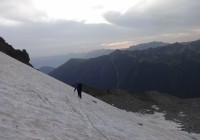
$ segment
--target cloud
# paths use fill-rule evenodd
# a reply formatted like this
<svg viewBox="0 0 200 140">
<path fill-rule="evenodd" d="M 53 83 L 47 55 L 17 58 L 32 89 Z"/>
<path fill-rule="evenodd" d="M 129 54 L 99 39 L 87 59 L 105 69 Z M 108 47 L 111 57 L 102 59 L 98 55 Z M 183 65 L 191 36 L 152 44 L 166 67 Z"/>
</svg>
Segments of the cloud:
<svg viewBox="0 0 200 140">
<path fill-rule="evenodd" d="M 143 0 L 142 2 L 135 6 L 129 9 L 126 13 L 122 14 L 118 12 L 112 12 L 114 11 L 107 12 L 104 16 L 106 20 L 112 24 L 129 28 L 139 29 L 140 30 L 166 32 L 164 31 L 182 30 L 186 28 L 189 28 L 200 27 L 200 7 L 199 9 L 200 1 L 198 0 L 164 0 L 160 1 L 156 0 Z"/>
<path fill-rule="evenodd" d="M 33 6 L 30 0 L 22 0 L 18 1 L 14 0 L 0 0 L 0 15 L 1 19 L 5 19 L 0 21 L 2 22 L 5 21 L 9 22 L 9 21 L 13 23 L 15 22 L 17 23 L 21 23 L 33 21 L 38 21 L 45 18 L 46 16 L 47 15 L 43 12 L 36 10 Z"/>
<path fill-rule="evenodd" d="M 132 31 L 125 28 L 119 28 L 115 26 L 107 24 L 85 24 L 84 22 L 80 22 L 69 20 L 55 20 L 57 21 L 45 22 L 30 22 L 26 23 L 16 26 L 0 26 L 1 32 L 0 36 L 4 37 L 6 41 L 12 44 L 16 48 L 23 49 L 24 47 L 27 51 L 31 52 L 31 56 L 48 55 L 58 54 L 62 53 L 77 52 L 92 50 L 102 48 L 101 44 L 108 42 L 125 40 L 130 37 L 130 33 L 132 38 L 133 36 Z M 47 53 L 44 52 L 49 52 Z"/>
<path fill-rule="evenodd" d="M 115 12 L 107 12 L 104 18 L 112 24 L 101 23 L 103 24 L 86 23 L 78 21 L 68 20 L 47 20 L 48 18 L 45 13 L 37 10 L 29 0 L 22 0 L 18 1 L 14 0 L 0 0 L 0 35 L 10 44 L 15 48 L 20 49 L 27 49 L 31 57 L 53 55 L 60 54 L 64 54 L 72 52 L 80 52 L 98 49 L 105 47 L 113 47 L 118 48 L 130 45 L 123 42 L 131 42 L 138 43 L 150 41 L 167 41 L 167 42 L 191 40 L 196 39 L 200 36 L 200 30 L 199 25 L 200 21 L 199 14 L 200 16 L 199 0 L 175 0 L 177 1 L 167 0 L 158 1 L 154 0 L 144 0 L 128 10 L 127 12 L 123 14 Z M 104 7 L 101 5 L 93 8 L 100 9 Z M 109 44 L 107 46 L 101 44 Z M 118 43 L 115 42 L 122 42 Z"/>
<path fill-rule="evenodd" d="M 81 52 L 93 50 L 100 49 L 104 47 L 109 48 L 103 44 L 108 44 L 118 42 L 130 41 L 133 42 L 138 43 L 156 40 L 159 41 L 184 41 L 180 39 L 186 39 L 190 38 L 191 40 L 196 39 L 200 36 L 200 32 L 193 34 L 196 30 L 188 32 L 181 32 L 166 34 L 168 33 L 158 34 L 152 32 L 151 34 L 144 31 L 121 27 L 113 25 L 105 24 L 86 24 L 83 22 L 79 22 L 68 20 L 55 20 L 57 21 L 45 22 L 30 22 L 21 24 L 17 26 L 0 26 L 0 31 L 1 29 L 0 35 L 10 44 L 14 47 L 20 49 L 25 49 L 29 52 L 31 57 L 44 56 L 53 55 L 66 54 L 72 52 Z M 126 44 L 118 44 L 116 48 L 125 47 Z M 127 44 L 127 48 L 128 47 L 133 44 Z M 183 36 L 181 35 L 186 34 Z"/>
<path fill-rule="evenodd" d="M 102 44 L 102 46 L 105 46 L 105 48 L 110 49 L 118 49 L 127 48 L 129 46 L 133 45 L 133 42 L 131 41 L 123 41 L 121 42 L 115 42 Z"/>
</svg>

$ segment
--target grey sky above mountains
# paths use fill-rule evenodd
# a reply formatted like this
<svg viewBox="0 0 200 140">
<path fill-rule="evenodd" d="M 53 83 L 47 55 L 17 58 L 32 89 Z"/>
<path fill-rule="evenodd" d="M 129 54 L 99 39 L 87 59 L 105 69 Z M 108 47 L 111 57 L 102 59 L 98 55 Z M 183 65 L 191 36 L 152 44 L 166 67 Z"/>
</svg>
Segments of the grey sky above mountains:
<svg viewBox="0 0 200 140">
<path fill-rule="evenodd" d="M 19 49 L 25 48 L 29 53 L 31 57 L 63 54 L 73 52 L 80 52 L 104 48 L 119 48 L 128 47 L 131 45 L 150 41 L 179 42 L 199 39 L 200 35 L 200 0 L 127 0 L 83 0 L 73 0 L 73 2 L 68 0 L 0 0 L 0 35 L 10 44 Z"/>
</svg>

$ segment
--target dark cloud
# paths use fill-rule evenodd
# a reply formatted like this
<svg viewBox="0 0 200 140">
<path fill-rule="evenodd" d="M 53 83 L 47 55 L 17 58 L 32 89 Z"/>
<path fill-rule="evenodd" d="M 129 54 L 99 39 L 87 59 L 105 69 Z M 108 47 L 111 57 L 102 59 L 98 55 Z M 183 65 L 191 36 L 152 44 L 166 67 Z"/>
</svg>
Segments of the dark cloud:
<svg viewBox="0 0 200 140">
<path fill-rule="evenodd" d="M 115 12 L 109 12 L 104 15 L 105 19 L 112 24 L 125 27 L 132 28 L 149 31 L 154 30 L 158 30 L 159 32 L 173 30 L 181 30 L 185 28 L 190 28 L 199 27 L 200 25 L 200 1 L 198 0 L 165 0 L 157 1 L 155 0 L 150 2 L 144 1 L 135 7 L 133 7 L 123 14 Z"/>
</svg>

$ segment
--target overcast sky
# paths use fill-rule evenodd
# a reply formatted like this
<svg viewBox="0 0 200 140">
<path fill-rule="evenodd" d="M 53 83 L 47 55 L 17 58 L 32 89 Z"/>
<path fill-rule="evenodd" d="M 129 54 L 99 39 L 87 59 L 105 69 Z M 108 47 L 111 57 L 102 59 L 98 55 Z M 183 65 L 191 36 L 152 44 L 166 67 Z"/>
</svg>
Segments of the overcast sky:
<svg viewBox="0 0 200 140">
<path fill-rule="evenodd" d="M 26 49 L 29 53 L 31 57 L 35 57 L 52 55 L 65 54 L 72 52 L 80 52 L 105 48 L 109 49 L 126 47 L 135 44 L 152 41 L 179 42 L 200 39 L 200 0 L 0 0 L 0 35 L 10 44 L 17 49 Z"/>
</svg>

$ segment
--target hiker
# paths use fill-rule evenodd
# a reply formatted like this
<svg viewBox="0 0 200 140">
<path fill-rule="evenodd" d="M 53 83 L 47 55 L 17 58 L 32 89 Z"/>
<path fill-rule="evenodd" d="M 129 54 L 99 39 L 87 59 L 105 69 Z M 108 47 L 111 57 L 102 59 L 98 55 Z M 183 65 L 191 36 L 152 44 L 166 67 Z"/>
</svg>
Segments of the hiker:
<svg viewBox="0 0 200 140">
<path fill-rule="evenodd" d="M 82 86 L 82 84 L 78 82 L 78 83 L 75 84 L 74 92 L 77 90 L 79 98 L 81 98 Z"/>
</svg>

